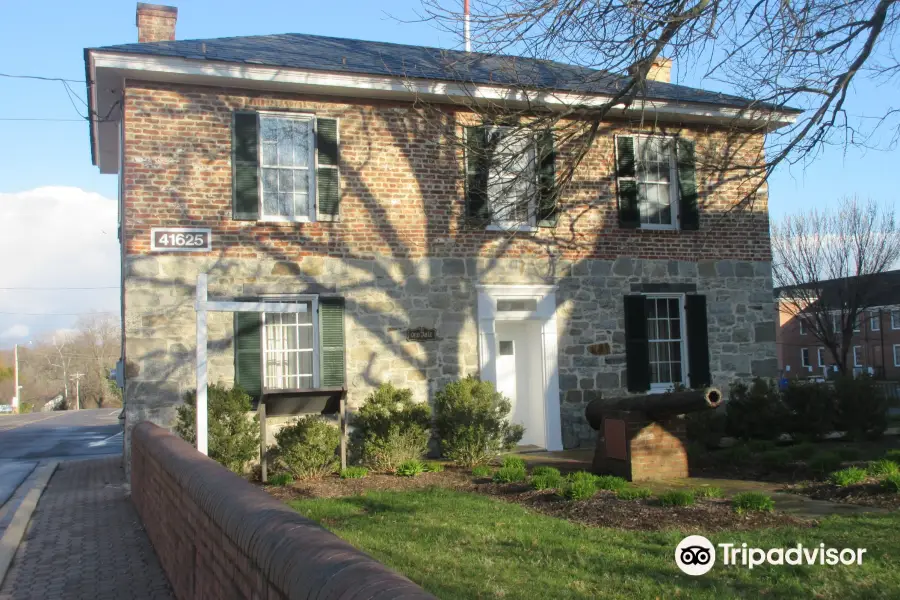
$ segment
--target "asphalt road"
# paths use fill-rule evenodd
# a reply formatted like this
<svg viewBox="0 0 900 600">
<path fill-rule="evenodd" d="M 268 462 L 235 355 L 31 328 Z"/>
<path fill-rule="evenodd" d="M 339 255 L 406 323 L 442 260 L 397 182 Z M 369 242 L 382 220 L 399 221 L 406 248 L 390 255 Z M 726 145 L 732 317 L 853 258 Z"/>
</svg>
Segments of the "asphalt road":
<svg viewBox="0 0 900 600">
<path fill-rule="evenodd" d="M 106 408 L 75 411 L 58 411 L 17 415 L 0 415 L 0 459 L 29 460 L 48 458 L 63 459 L 118 454 L 122 453 L 122 426 L 118 418 L 121 409 Z"/>
</svg>

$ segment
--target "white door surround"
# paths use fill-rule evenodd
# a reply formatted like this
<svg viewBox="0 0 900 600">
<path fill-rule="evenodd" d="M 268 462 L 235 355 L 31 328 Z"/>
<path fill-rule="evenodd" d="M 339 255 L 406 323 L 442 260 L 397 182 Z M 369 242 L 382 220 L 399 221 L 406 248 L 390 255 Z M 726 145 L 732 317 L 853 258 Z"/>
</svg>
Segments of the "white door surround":
<svg viewBox="0 0 900 600">
<path fill-rule="evenodd" d="M 543 431 L 536 438 L 543 441 L 542 446 L 549 450 L 563 450 L 562 442 L 558 366 L 558 352 L 555 285 L 490 285 L 476 285 L 479 335 L 479 361 L 481 378 L 498 385 L 498 355 L 497 322 L 512 321 L 534 321 L 539 327 L 540 352 L 543 407 Z M 539 415 L 535 415 L 536 419 L 531 422 L 540 422 Z"/>
</svg>

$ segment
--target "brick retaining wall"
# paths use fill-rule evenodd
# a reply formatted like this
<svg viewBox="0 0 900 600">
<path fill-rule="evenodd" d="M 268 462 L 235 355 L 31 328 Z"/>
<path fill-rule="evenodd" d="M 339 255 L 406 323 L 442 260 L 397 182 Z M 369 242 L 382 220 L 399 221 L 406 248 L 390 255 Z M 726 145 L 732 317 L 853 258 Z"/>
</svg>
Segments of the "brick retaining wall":
<svg viewBox="0 0 900 600">
<path fill-rule="evenodd" d="M 351 598 L 365 600 L 402 598 L 411 600 L 434 598 L 411 581 L 389 569 L 212 460 L 200 454 L 186 442 L 154 424 L 144 422 L 135 427 L 132 436 L 132 499 L 178 599 L 209 598 L 219 600 L 234 598 L 284 599 L 291 598 Z"/>
</svg>

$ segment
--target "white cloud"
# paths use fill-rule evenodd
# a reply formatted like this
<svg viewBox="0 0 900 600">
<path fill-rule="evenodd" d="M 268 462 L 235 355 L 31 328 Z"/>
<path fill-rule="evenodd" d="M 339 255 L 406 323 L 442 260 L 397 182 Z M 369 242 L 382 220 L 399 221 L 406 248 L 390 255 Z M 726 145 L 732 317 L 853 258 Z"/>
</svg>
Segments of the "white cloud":
<svg viewBox="0 0 900 600">
<path fill-rule="evenodd" d="M 29 326 L 22 324 L 16 324 L 3 331 L 0 335 L 0 339 L 11 338 L 23 338 L 27 337 L 30 331 Z"/>
<path fill-rule="evenodd" d="M 89 287 L 118 286 L 120 276 L 116 202 L 99 194 L 72 187 L 44 187 L 15 193 L 0 193 L 0 254 L 3 258 L 1 288 Z M 5 341 L 11 342 L 13 337 L 24 337 L 71 326 L 79 318 L 74 315 L 56 317 L 24 313 L 79 313 L 101 311 L 118 312 L 118 289 L 80 290 L 17 290 L 0 290 L 0 327 Z"/>
</svg>

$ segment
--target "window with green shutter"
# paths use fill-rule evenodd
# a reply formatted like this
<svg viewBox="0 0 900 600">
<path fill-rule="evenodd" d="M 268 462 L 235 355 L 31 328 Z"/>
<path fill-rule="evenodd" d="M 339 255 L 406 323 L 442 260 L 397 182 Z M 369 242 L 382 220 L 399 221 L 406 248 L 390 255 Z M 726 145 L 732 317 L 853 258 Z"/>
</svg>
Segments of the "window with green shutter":
<svg viewBox="0 0 900 600">
<path fill-rule="evenodd" d="M 643 392 L 650 389 L 650 364 L 647 322 L 646 298 L 642 295 L 626 295 L 624 299 L 625 325 L 626 375 L 628 390 L 634 392 Z"/>
<path fill-rule="evenodd" d="M 555 167 L 556 155 L 553 132 L 548 130 L 540 133 L 537 138 L 538 160 L 538 184 L 539 188 L 537 221 L 539 227 L 555 227 L 558 222 L 558 193 L 555 182 Z"/>
<path fill-rule="evenodd" d="M 466 216 L 478 225 L 485 225 L 490 219 L 487 195 L 487 190 L 490 160 L 488 155 L 486 141 L 486 128 L 482 126 L 465 127 L 466 195 Z"/>
<path fill-rule="evenodd" d="M 340 212 L 339 136 L 337 119 L 319 118 L 307 113 L 262 111 L 258 112 L 239 111 L 234 113 L 232 130 L 233 164 L 233 219 L 238 220 L 260 220 L 289 221 L 338 220 Z"/>
<path fill-rule="evenodd" d="M 695 230 L 699 228 L 698 201 L 695 167 L 694 143 L 689 140 L 655 135 L 620 135 L 615 137 L 617 195 L 620 227 L 626 228 Z"/>
<path fill-rule="evenodd" d="M 320 325 L 320 344 L 321 348 L 320 363 L 320 384 L 322 388 L 335 387 L 345 387 L 345 340 L 344 317 L 344 299 L 323 297 L 319 301 Z"/>
<path fill-rule="evenodd" d="M 689 383 L 692 388 L 705 387 L 711 385 L 711 379 L 707 315 L 707 304 L 705 296 L 692 294 L 685 297 L 689 375 Z"/>
</svg>

